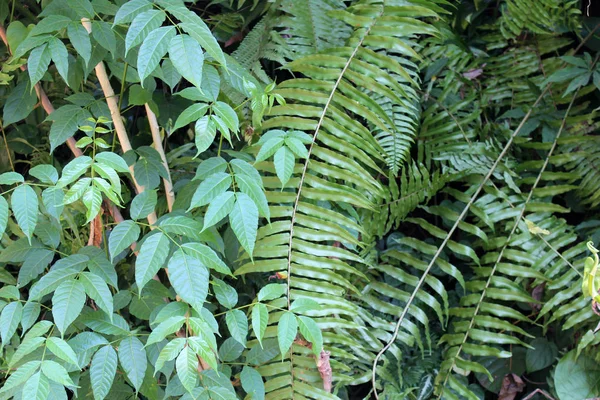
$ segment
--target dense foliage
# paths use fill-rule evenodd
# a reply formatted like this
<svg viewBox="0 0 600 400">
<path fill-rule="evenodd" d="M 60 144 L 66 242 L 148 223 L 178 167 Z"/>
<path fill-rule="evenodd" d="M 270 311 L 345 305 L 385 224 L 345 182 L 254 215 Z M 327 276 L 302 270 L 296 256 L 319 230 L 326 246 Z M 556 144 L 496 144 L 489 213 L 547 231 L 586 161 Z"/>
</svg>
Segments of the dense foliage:
<svg viewBox="0 0 600 400">
<path fill-rule="evenodd" d="M 576 0 L 196 0 L 1 0 L 0 143 L 0 399 L 359 399 L 539 399 L 580 400 L 600 397 L 600 280 L 598 252 L 592 243 L 600 241 L 600 136 L 596 135 L 600 80 L 598 19 L 590 16 L 590 4 Z"/>
</svg>

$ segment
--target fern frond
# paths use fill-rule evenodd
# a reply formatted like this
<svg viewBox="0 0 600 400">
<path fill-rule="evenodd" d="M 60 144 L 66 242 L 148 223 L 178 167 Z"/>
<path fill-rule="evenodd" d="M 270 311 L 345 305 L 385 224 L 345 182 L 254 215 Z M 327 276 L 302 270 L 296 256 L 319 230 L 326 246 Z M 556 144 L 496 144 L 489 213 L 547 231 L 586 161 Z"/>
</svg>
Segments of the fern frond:
<svg viewBox="0 0 600 400">
<path fill-rule="evenodd" d="M 452 177 L 448 174 L 442 174 L 438 171 L 431 173 L 422 165 L 414 163 L 404 167 L 399 174 L 399 182 L 390 172 L 388 185 L 389 189 L 389 194 L 381 205 L 378 207 L 377 212 L 371 212 L 367 218 L 364 218 L 365 229 L 372 234 L 381 237 L 385 234 L 393 229 L 397 229 L 400 223 L 406 216 L 420 205 L 425 204 L 440 190 L 441 190 Z"/>
<path fill-rule="evenodd" d="M 506 0 L 500 23 L 503 36 L 507 38 L 514 38 L 526 31 L 541 35 L 554 35 L 570 31 L 580 31 L 580 11 L 578 7 L 579 2 L 575 0 L 566 1 L 560 0 Z"/>
<path fill-rule="evenodd" d="M 327 13 L 332 10 L 343 10 L 346 6 L 342 0 L 308 0 L 301 2 L 290 0 L 283 0 L 279 8 L 282 13 L 278 25 L 281 30 L 280 34 L 285 40 L 285 59 L 292 61 L 303 56 L 318 53 L 329 48 L 343 46 L 346 40 L 352 32 L 351 27 L 339 20 L 333 19 Z"/>
<path fill-rule="evenodd" d="M 335 382 L 343 380 L 344 362 L 358 360 L 357 354 L 370 353 L 346 332 L 359 332 L 364 327 L 360 309 L 345 297 L 346 292 L 360 294 L 356 284 L 366 282 L 366 276 L 356 268 L 365 262 L 357 253 L 362 244 L 359 239 L 363 229 L 358 221 L 356 209 L 373 209 L 385 195 L 382 184 L 374 177 L 382 173 L 378 163 L 382 163 L 384 151 L 370 131 L 371 125 L 387 132 L 395 123 L 371 94 L 376 94 L 390 100 L 392 104 L 402 104 L 405 83 L 413 80 L 403 64 L 393 57 L 416 57 L 407 39 L 413 35 L 436 33 L 431 26 L 413 17 L 410 6 L 396 5 L 389 7 L 381 1 L 369 0 L 335 12 L 335 16 L 351 26 L 358 26 L 344 47 L 329 48 L 326 52 L 298 58 L 287 67 L 306 76 L 286 81 L 278 87 L 277 93 L 286 99 L 286 105 L 275 106 L 262 126 L 266 130 L 304 131 L 311 134 L 307 152 L 292 169 L 276 155 L 274 163 L 265 161 L 256 165 L 268 175 L 263 178 L 271 211 L 271 224 L 259 230 L 253 260 L 241 266 L 235 273 L 241 275 L 256 272 L 280 276 L 287 287 L 286 297 L 274 301 L 271 305 L 290 311 L 293 300 L 306 297 L 328 306 L 307 312 L 323 331 L 325 349 L 331 352 Z M 335 398 L 319 388 L 320 377 L 309 350 L 295 344 L 283 358 L 267 365 L 272 369 L 267 382 L 268 398 Z M 265 337 L 275 337 L 281 312 L 272 312 Z M 396 23 L 399 17 L 403 22 L 400 29 Z M 285 179 L 284 167 L 291 178 Z"/>
</svg>

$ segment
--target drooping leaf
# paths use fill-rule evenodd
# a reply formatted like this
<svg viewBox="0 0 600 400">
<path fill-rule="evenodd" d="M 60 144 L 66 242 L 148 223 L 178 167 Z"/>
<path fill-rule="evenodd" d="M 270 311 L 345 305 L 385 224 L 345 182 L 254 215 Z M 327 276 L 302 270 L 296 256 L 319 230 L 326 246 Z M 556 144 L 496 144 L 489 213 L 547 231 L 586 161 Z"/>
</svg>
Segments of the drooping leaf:
<svg viewBox="0 0 600 400">
<path fill-rule="evenodd" d="M 269 316 L 267 307 L 262 303 L 258 303 L 253 306 L 251 315 L 252 325 L 255 335 L 261 346 L 261 348 L 263 343 L 262 340 L 267 327 L 268 321 Z"/>
<path fill-rule="evenodd" d="M 207 269 L 198 259 L 191 256 L 181 250 L 177 250 L 170 259 L 168 264 L 169 272 L 169 279 L 177 293 L 181 298 L 197 310 L 201 310 L 208 293 L 208 286 L 209 274 Z"/>
<path fill-rule="evenodd" d="M 31 51 L 28 60 L 28 71 L 32 87 L 36 85 L 41 79 L 48 69 L 51 59 L 51 54 L 47 42 Z"/>
<path fill-rule="evenodd" d="M 20 321 L 22 317 L 23 307 L 19 301 L 15 301 L 10 303 L 3 308 L 0 317 L 0 338 L 2 341 L 2 346 L 6 345 L 15 333 Z"/>
<path fill-rule="evenodd" d="M 94 399 L 103 400 L 108 394 L 113 384 L 117 368 L 117 354 L 111 345 L 107 345 L 102 347 L 97 351 L 92 359 L 90 367 L 90 377 Z"/>
<path fill-rule="evenodd" d="M 62 339 L 55 337 L 49 337 L 46 341 L 46 346 L 51 352 L 62 360 L 72 364 L 78 366 L 77 356 L 74 351 L 69 344 Z"/>
<path fill-rule="evenodd" d="M 128 378 L 131 382 L 136 390 L 139 391 L 143 381 L 147 367 L 147 359 L 146 352 L 143 345 L 140 340 L 133 336 L 131 336 L 124 339 L 119 343 L 118 352 L 118 356 L 120 363 Z"/>
<path fill-rule="evenodd" d="M 37 195 L 33 189 L 28 185 L 21 185 L 13 191 L 11 198 L 11 208 L 19 226 L 28 238 L 30 243 L 36 226 L 38 221 L 38 200 Z"/>
<path fill-rule="evenodd" d="M 284 312 L 281 316 L 277 326 L 277 335 L 279 347 L 281 353 L 283 358 L 287 353 L 296 337 L 298 330 L 298 323 L 296 317 L 293 313 L 289 312 Z"/>
<path fill-rule="evenodd" d="M 124 250 L 130 246 L 134 242 L 138 240 L 141 232 L 140 227 L 133 221 L 127 220 L 118 224 L 112 231 L 109 237 L 108 242 L 109 251 L 112 259 L 113 259 Z"/>
<path fill-rule="evenodd" d="M 260 400 L 265 400 L 265 386 L 261 374 L 256 370 L 248 366 L 244 366 L 240 375 L 241 385 L 248 395 L 251 395 L 253 399 Z"/>
<path fill-rule="evenodd" d="M 197 41 L 192 38 L 188 35 L 182 34 L 174 37 L 171 41 L 169 47 L 169 56 L 174 66 L 180 74 L 192 84 L 199 88 L 201 87 L 202 77 L 202 68 L 204 61 L 204 56 L 201 48 Z"/>
<path fill-rule="evenodd" d="M 177 375 L 181 383 L 188 392 L 191 392 L 197 384 L 198 378 L 198 359 L 196 355 L 189 345 L 183 348 L 176 360 Z"/>
<path fill-rule="evenodd" d="M 232 337 L 241 344 L 245 347 L 246 345 L 246 340 L 248 333 L 248 321 L 246 315 L 240 310 L 234 310 L 236 309 L 227 311 L 226 316 L 226 323 Z"/>
<path fill-rule="evenodd" d="M 133 16 L 133 20 L 127 31 L 127 34 L 125 38 L 126 55 L 130 49 L 143 42 L 150 32 L 160 27 L 166 18 L 165 12 L 151 9 L 151 4 L 148 11 L 138 12 L 142 10 L 136 10 L 136 12 Z M 139 8 L 145 8 L 144 6 Z"/>
<path fill-rule="evenodd" d="M 140 293 L 147 282 L 152 279 L 154 275 L 158 272 L 160 268 L 164 266 L 168 255 L 169 254 L 170 244 L 168 237 L 161 232 L 150 236 L 143 242 L 138 255 L 135 266 L 135 278 L 139 293 Z"/>
<path fill-rule="evenodd" d="M 151 74 L 158 65 L 162 57 L 166 54 L 171 40 L 175 34 L 175 27 L 172 26 L 168 27 L 163 27 L 152 30 L 144 40 L 139 50 L 137 64 L 140 81 L 144 81 L 145 78 Z"/>
<path fill-rule="evenodd" d="M 243 248 L 252 256 L 256 239 L 258 224 L 258 208 L 250 197 L 244 193 L 237 192 L 236 195 L 236 201 L 234 206 L 229 215 L 230 225 Z"/>
<path fill-rule="evenodd" d="M 68 279 L 60 284 L 55 291 L 52 300 L 52 313 L 55 323 L 61 334 L 63 336 L 67 329 L 80 314 L 86 299 L 85 288 L 80 282 L 73 279 Z"/>
</svg>

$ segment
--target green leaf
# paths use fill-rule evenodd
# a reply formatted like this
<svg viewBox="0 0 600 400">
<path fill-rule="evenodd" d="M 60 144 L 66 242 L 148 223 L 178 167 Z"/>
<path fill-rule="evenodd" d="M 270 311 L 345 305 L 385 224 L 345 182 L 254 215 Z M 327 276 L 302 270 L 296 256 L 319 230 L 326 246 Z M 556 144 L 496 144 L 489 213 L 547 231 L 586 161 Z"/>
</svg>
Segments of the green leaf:
<svg viewBox="0 0 600 400">
<path fill-rule="evenodd" d="M 29 174 L 44 183 L 51 184 L 56 184 L 59 178 L 58 173 L 55 167 L 51 165 L 47 164 L 41 164 L 34 167 L 29 170 Z"/>
<path fill-rule="evenodd" d="M 150 33 L 160 27 L 166 18 L 166 14 L 162 11 L 151 9 L 136 15 L 127 31 L 125 39 L 125 55 L 134 47 L 143 42 L 145 38 L 147 38 Z"/>
<path fill-rule="evenodd" d="M 63 336 L 67 329 L 76 318 L 80 315 L 86 300 L 85 288 L 80 282 L 73 279 L 68 279 L 60 284 L 56 289 L 52 298 L 52 313 L 54 321 L 62 336 Z"/>
<path fill-rule="evenodd" d="M 157 192 L 154 190 L 146 190 L 136 196 L 133 200 L 131 204 L 130 215 L 132 219 L 137 220 L 145 218 L 151 213 L 155 210 L 157 202 Z"/>
<path fill-rule="evenodd" d="M 62 339 L 55 337 L 49 337 L 46 341 L 46 346 L 48 349 L 50 351 L 59 358 L 73 365 L 78 366 L 77 356 L 74 351 L 69 344 Z"/>
<path fill-rule="evenodd" d="M 63 169 L 61 178 L 57 181 L 57 186 L 62 188 L 73 182 L 86 172 L 92 164 L 92 159 L 87 156 L 81 156 L 74 159 L 67 164 Z"/>
<path fill-rule="evenodd" d="M 282 361 L 285 356 L 289 350 L 292 344 L 296 337 L 298 329 L 298 323 L 295 315 L 291 312 L 284 312 L 281 316 L 277 326 L 277 335 L 280 352 L 282 356 Z"/>
<path fill-rule="evenodd" d="M 533 372 L 541 370 L 553 364 L 558 354 L 558 349 L 555 343 L 551 342 L 544 338 L 535 338 L 530 344 L 534 348 L 528 348 L 526 355 L 526 364 L 527 372 Z"/>
<path fill-rule="evenodd" d="M 119 24 L 123 24 L 128 23 L 133 21 L 136 16 L 140 15 L 145 12 L 152 9 L 152 3 L 146 0 L 129 0 L 122 5 L 117 12 L 114 18 L 113 26 Z"/>
<path fill-rule="evenodd" d="M 229 215 L 230 225 L 237 238 L 242 246 L 252 258 L 258 227 L 258 210 L 255 204 L 249 196 L 244 193 L 237 192 L 236 195 L 236 202 L 233 209 Z"/>
<path fill-rule="evenodd" d="M 266 196 L 262 187 L 258 184 L 251 178 L 246 175 L 236 174 L 235 177 L 235 181 L 238 187 L 241 192 L 247 194 L 252 200 L 255 204 L 257 208 L 260 215 L 264 217 L 268 220 L 270 220 L 270 211 L 267 200 Z"/>
<path fill-rule="evenodd" d="M 37 372 L 32 377 L 28 379 L 23 388 L 22 394 L 22 398 L 34 400 L 45 400 L 49 397 L 50 388 L 49 381 L 41 372 Z"/>
<path fill-rule="evenodd" d="M 186 320 L 186 316 L 173 316 L 163 321 L 157 326 L 151 332 L 146 343 L 146 347 L 154 343 L 157 343 L 163 340 L 168 335 L 178 331 L 183 325 Z"/>
<path fill-rule="evenodd" d="M 66 47 L 61 40 L 55 38 L 51 38 L 48 43 L 48 48 L 50 52 L 51 57 L 60 75 L 68 85 L 69 68 L 68 57 L 68 52 Z"/>
<path fill-rule="evenodd" d="M 111 292 L 105 281 L 97 275 L 90 272 L 84 272 L 79 275 L 79 280 L 83 285 L 88 296 L 95 301 L 95 302 L 100 308 L 106 312 L 109 317 L 112 317 L 113 311 L 113 300 Z"/>
<path fill-rule="evenodd" d="M 169 279 L 173 287 L 179 296 L 198 311 L 202 309 L 203 304 L 206 299 L 208 292 L 209 274 L 207 268 L 197 259 L 187 254 L 180 249 L 175 252 L 169 261 L 168 265 L 169 271 Z"/>
<path fill-rule="evenodd" d="M 164 346 L 160 353 L 158 358 L 155 364 L 155 375 L 164 366 L 165 362 L 175 359 L 184 347 L 186 343 L 186 338 L 175 338 Z"/>
<path fill-rule="evenodd" d="M 201 336 L 193 336 L 188 338 L 188 346 L 208 364 L 212 369 L 216 371 L 218 367 L 216 357 L 214 352 L 208 342 L 207 335 Z M 212 340 L 214 343 L 214 336 Z M 216 342 L 215 345 L 216 348 Z"/>
<path fill-rule="evenodd" d="M 240 375 L 240 378 L 242 387 L 251 398 L 255 400 L 265 400 L 265 386 L 261 375 L 258 371 L 253 368 L 246 366 L 244 366 Z"/>
<path fill-rule="evenodd" d="M 29 80 L 24 79 L 13 89 L 9 93 L 3 109 L 3 126 L 5 127 L 16 122 L 18 122 L 26 118 L 33 110 L 38 101 L 35 91 L 31 90 L 32 87 Z"/>
<path fill-rule="evenodd" d="M 79 273 L 83 267 L 70 267 L 50 271 L 50 272 L 46 274 L 37 282 L 31 287 L 29 294 L 29 301 L 35 301 L 40 299 L 47 294 L 48 294 L 55 290 L 63 281 L 72 277 Z"/>
<path fill-rule="evenodd" d="M 22 365 L 5 380 L 3 385 L 0 389 L 0 394 L 11 391 L 16 388 L 20 385 L 28 381 L 33 374 L 37 371 L 41 363 L 38 359 L 33 361 L 30 361 Z"/>
<path fill-rule="evenodd" d="M 22 331 L 25 332 L 34 325 L 37 320 L 39 316 L 41 311 L 41 307 L 39 303 L 35 302 L 28 302 L 24 305 L 23 310 L 22 317 L 21 321 Z"/>
<path fill-rule="evenodd" d="M 3 235 L 6 229 L 8 221 L 9 215 L 9 209 L 8 202 L 3 198 L 5 197 L 0 196 L 0 237 Z"/>
<path fill-rule="evenodd" d="M 230 337 L 225 340 L 220 347 L 218 353 L 221 360 L 225 362 L 230 362 L 234 361 L 240 357 L 245 349 L 239 342 L 234 339 Z"/>
<path fill-rule="evenodd" d="M 173 127 L 173 131 L 185 126 L 192 122 L 197 120 L 204 116 L 208 109 L 208 105 L 201 103 L 197 103 L 190 106 L 183 111 L 178 117 Z"/>
<path fill-rule="evenodd" d="M 204 217 L 204 224 L 203 231 L 209 228 L 217 223 L 224 218 L 230 213 L 234 206 L 235 202 L 235 195 L 232 191 L 228 191 L 221 194 L 212 200 L 207 209 L 206 213 Z"/>
<path fill-rule="evenodd" d="M 77 52 L 84 60 L 86 65 L 89 63 L 92 54 L 92 50 L 91 43 L 87 30 L 80 24 L 69 24 L 67 28 L 67 34 L 70 41 L 73 46 Z"/>
<path fill-rule="evenodd" d="M 300 297 L 293 301 L 290 307 L 290 311 L 292 311 L 295 313 L 302 313 L 308 311 L 316 311 L 320 309 L 319 305 L 316 301 L 309 298 L 304 297 Z"/>
<path fill-rule="evenodd" d="M 46 43 L 32 50 L 28 58 L 27 68 L 29 74 L 32 87 L 36 85 L 41 79 L 44 75 L 48 69 L 51 59 L 51 54 L 47 43 Z"/>
<path fill-rule="evenodd" d="M 246 315 L 240 310 L 227 310 L 226 317 L 226 323 L 229 330 L 233 339 L 237 341 L 245 347 L 248 333 L 248 321 Z"/>
<path fill-rule="evenodd" d="M 274 137 L 271 139 L 266 141 L 261 147 L 256 157 L 256 162 L 264 161 L 270 157 L 274 154 L 283 146 L 284 140 L 282 137 Z"/>
<path fill-rule="evenodd" d="M 212 34 L 212 33 L 208 27 L 198 16 L 194 15 L 193 20 L 189 22 L 185 21 L 178 26 L 186 32 L 202 46 L 202 48 L 224 67 L 226 66 L 226 61 L 223 53 L 218 43 Z"/>
<path fill-rule="evenodd" d="M 212 283 L 213 290 L 217 299 L 220 304 L 229 309 L 234 308 L 238 301 L 238 294 L 236 290 L 232 287 L 223 281 L 215 278 Z"/>
<path fill-rule="evenodd" d="M 144 40 L 138 54 L 137 64 L 140 81 L 142 81 L 154 71 L 158 65 L 161 59 L 167 52 L 169 44 L 176 32 L 175 27 L 170 26 L 168 27 L 163 27 L 152 30 Z"/>
<path fill-rule="evenodd" d="M 129 168 L 127 164 L 124 159 L 120 156 L 112 152 L 103 152 L 96 154 L 95 159 L 96 162 L 111 168 L 118 172 L 129 173 Z"/>
<path fill-rule="evenodd" d="M 576 350 L 572 350 L 561 358 L 555 370 L 554 377 L 554 386 L 560 400 L 574 400 L 594 398 L 600 396 L 600 382 L 597 380 L 600 373 L 600 368 L 596 362 L 590 356 L 584 355 L 576 357 Z"/>
<path fill-rule="evenodd" d="M 112 231 L 108 239 L 108 246 L 110 255 L 112 260 L 124 250 L 132 245 L 134 242 L 138 240 L 141 232 L 140 228 L 134 221 L 126 220 L 117 225 Z"/>
<path fill-rule="evenodd" d="M 29 185 L 21 185 L 13 191 L 11 198 L 11 208 L 19 226 L 31 244 L 31 239 L 38 221 L 38 207 L 39 207 L 37 194 L 35 192 Z"/>
<path fill-rule="evenodd" d="M 20 321 L 22 317 L 23 308 L 22 304 L 18 301 L 10 303 L 3 308 L 0 317 L 0 337 L 2 341 L 2 346 L 8 344 L 10 340 L 15 333 Z"/>
<path fill-rule="evenodd" d="M 204 116 L 197 120 L 195 126 L 194 133 L 195 131 L 195 144 L 197 149 L 196 156 L 208 149 L 214 141 L 216 134 L 216 126 L 214 120 L 209 116 Z"/>
<path fill-rule="evenodd" d="M 321 330 L 313 319 L 308 317 L 302 316 L 298 316 L 299 330 L 303 337 L 312 344 L 312 350 L 316 357 L 318 357 L 323 349 L 323 339 Z"/>
<path fill-rule="evenodd" d="M 46 189 L 42 193 L 42 201 L 46 210 L 49 215 L 53 217 L 57 220 L 60 220 L 61 215 L 64 208 L 63 202 L 64 198 L 64 192 L 61 188 L 55 187 L 51 187 Z"/>
<path fill-rule="evenodd" d="M 50 360 L 42 361 L 41 370 L 45 376 L 51 380 L 56 382 L 64 386 L 75 386 L 74 382 L 73 382 L 65 368 L 61 365 L 54 361 Z"/>
<path fill-rule="evenodd" d="M 282 188 L 284 187 L 292 175 L 295 163 L 295 159 L 293 154 L 287 147 L 283 146 L 275 153 L 274 160 L 276 172 L 278 177 L 282 184 Z"/>
<path fill-rule="evenodd" d="M 186 243 L 182 245 L 182 249 L 189 255 L 193 257 L 198 259 L 202 264 L 216 271 L 227 275 L 231 275 L 231 271 L 227 265 L 220 259 L 216 252 L 209 247 L 200 243 Z"/>
<path fill-rule="evenodd" d="M 17 183 L 22 183 L 24 182 L 24 178 L 20 173 L 14 172 L 7 172 L 0 174 L 0 185 L 11 185 Z"/>
<path fill-rule="evenodd" d="M 69 138 L 74 135 L 80 125 L 88 124 L 84 121 L 92 115 L 87 110 L 75 105 L 67 104 L 54 111 L 48 118 L 48 119 L 53 121 L 50 132 L 51 153 L 57 147 L 62 144 Z M 90 157 L 84 156 L 80 157 L 77 157 L 74 161 L 84 157 L 87 159 Z"/>
<path fill-rule="evenodd" d="M 92 35 L 97 42 L 104 48 L 108 51 L 114 56 L 116 52 L 116 37 L 109 23 L 102 21 L 98 21 L 94 20 L 92 23 Z"/>
<path fill-rule="evenodd" d="M 174 37 L 171 41 L 169 47 L 169 57 L 177 71 L 187 80 L 195 86 L 199 88 L 201 87 L 202 77 L 202 68 L 204 61 L 204 57 L 201 46 L 192 38 L 188 35 L 182 34 Z"/>
<path fill-rule="evenodd" d="M 169 254 L 170 244 L 168 237 L 161 232 L 159 232 L 146 238 L 141 247 L 135 265 L 135 278 L 139 293 L 140 293 L 147 282 L 152 279 L 155 274 L 164 266 L 168 255 Z"/>
<path fill-rule="evenodd" d="M 52 33 L 66 28 L 71 21 L 71 19 L 67 17 L 60 15 L 49 15 L 40 21 L 31 29 L 30 34 L 32 36 L 39 35 L 47 33 Z"/>
<path fill-rule="evenodd" d="M 239 129 L 239 120 L 237 114 L 229 104 L 220 101 L 216 101 L 212 106 L 212 109 L 216 115 L 220 117 L 231 131 L 237 133 Z"/>
<path fill-rule="evenodd" d="M 197 386 L 198 374 L 198 359 L 194 351 L 188 346 L 186 346 L 179 355 L 176 360 L 177 375 L 183 386 L 189 393 Z"/>
<path fill-rule="evenodd" d="M 262 340 L 264 336 L 268 322 L 268 309 L 264 304 L 260 303 L 256 303 L 253 307 L 251 316 L 252 326 L 256 337 L 262 348 Z"/>
<path fill-rule="evenodd" d="M 231 175 L 223 172 L 218 172 L 208 177 L 199 185 L 192 198 L 189 210 L 208 204 L 219 195 L 227 190 L 230 186 L 232 182 Z"/>
<path fill-rule="evenodd" d="M 117 354 L 111 345 L 107 345 L 100 348 L 95 354 L 91 361 L 90 370 L 90 378 L 94 399 L 99 400 L 103 400 L 108 394 L 113 384 L 117 368 Z"/>
<path fill-rule="evenodd" d="M 267 301 L 276 299 L 286 294 L 287 286 L 284 284 L 278 284 L 272 283 L 274 284 L 268 284 L 262 288 L 260 290 L 257 297 L 259 301 Z"/>
<path fill-rule="evenodd" d="M 143 345 L 140 340 L 133 336 L 123 339 L 120 343 L 118 349 L 118 356 L 120 363 L 128 378 L 138 392 L 144 379 L 145 374 L 147 367 L 147 357 Z"/>
<path fill-rule="evenodd" d="M 86 223 L 91 222 L 98 214 L 100 210 L 102 202 L 102 196 L 99 189 L 94 185 L 92 185 L 85 191 L 82 197 L 83 204 L 84 204 L 87 210 L 86 215 Z"/>
<path fill-rule="evenodd" d="M 224 172 L 227 170 L 227 162 L 221 157 L 212 157 L 202 161 L 196 170 L 196 174 L 193 180 L 204 180 L 210 176 L 217 173 Z"/>
<path fill-rule="evenodd" d="M 25 340 L 21 343 L 12 356 L 8 365 L 9 368 L 12 368 L 18 363 L 26 356 L 30 354 L 36 350 L 44 344 L 46 338 L 40 337 L 37 337 Z"/>
</svg>

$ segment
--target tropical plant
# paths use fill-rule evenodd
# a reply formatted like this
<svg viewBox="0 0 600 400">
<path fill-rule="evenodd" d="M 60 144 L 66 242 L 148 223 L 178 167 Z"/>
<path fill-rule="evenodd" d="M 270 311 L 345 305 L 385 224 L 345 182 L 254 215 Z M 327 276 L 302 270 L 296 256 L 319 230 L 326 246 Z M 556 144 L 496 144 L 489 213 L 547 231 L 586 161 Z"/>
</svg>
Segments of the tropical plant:
<svg viewBox="0 0 600 400">
<path fill-rule="evenodd" d="M 597 100 L 600 88 L 598 21 L 590 15 L 590 5 L 576 0 L 345 0 L 213 0 L 80 0 L 8 1 L 0 2 L 0 36 L 2 40 L 0 178 L 0 399 L 135 398 L 152 399 L 535 399 L 579 400 L 600 397 L 597 375 L 600 356 L 600 274 L 598 270 L 599 184 Z"/>
</svg>

